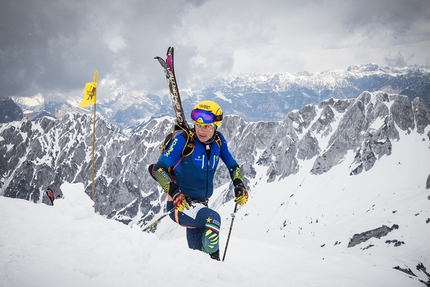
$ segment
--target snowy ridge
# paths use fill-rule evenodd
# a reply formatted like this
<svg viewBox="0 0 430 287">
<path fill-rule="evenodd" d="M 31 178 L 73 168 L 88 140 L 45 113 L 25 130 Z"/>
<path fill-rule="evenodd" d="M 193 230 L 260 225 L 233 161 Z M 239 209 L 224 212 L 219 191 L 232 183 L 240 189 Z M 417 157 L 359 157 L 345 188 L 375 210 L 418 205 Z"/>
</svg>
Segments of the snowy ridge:
<svg viewBox="0 0 430 287">
<path fill-rule="evenodd" d="M 288 114 L 285 120 L 277 122 L 248 122 L 237 116 L 226 116 L 220 129 L 229 143 L 229 148 L 242 166 L 247 179 L 253 188 L 260 184 L 277 181 L 301 172 L 317 175 L 328 173 L 338 165 L 344 162 L 348 165 L 347 175 L 356 175 L 371 170 L 385 156 L 389 156 L 395 151 L 393 143 L 414 131 L 422 136 L 425 143 L 429 141 L 430 110 L 420 98 L 410 101 L 406 96 L 394 95 L 379 92 L 367 93 L 354 100 L 326 100 L 315 106 L 309 105 Z M 60 120 L 44 117 L 35 121 L 26 120 L 0 125 L 0 134 L 5 160 L 1 166 L 2 177 L 0 193 L 6 196 L 48 202 L 42 195 L 46 187 L 50 186 L 57 190 L 63 182 L 84 182 L 87 193 L 91 194 L 91 168 L 92 116 L 70 113 Z M 157 185 L 147 173 L 147 167 L 158 159 L 160 142 L 172 131 L 173 117 L 164 117 L 148 119 L 127 136 L 120 129 L 100 116 L 97 120 L 96 177 L 96 211 L 127 224 L 136 223 L 144 225 L 160 212 L 163 206 L 164 198 Z M 221 165 L 216 178 L 215 187 L 224 186 L 224 194 L 220 203 L 229 201 L 232 197 L 228 172 Z M 303 166 L 302 160 L 309 163 Z"/>
<path fill-rule="evenodd" d="M 286 114 L 295 109 L 300 109 L 309 104 L 315 105 L 328 98 L 345 99 L 357 98 L 363 91 L 382 91 L 387 93 L 407 95 L 412 101 L 415 97 L 420 97 L 429 105 L 430 97 L 428 92 L 430 88 L 428 80 L 430 73 L 430 68 L 423 66 L 414 66 L 398 68 L 381 67 L 375 64 L 351 66 L 344 70 L 323 71 L 318 73 L 286 73 L 270 75 L 250 74 L 243 74 L 228 78 L 222 78 L 216 79 L 213 85 L 200 90 L 194 90 L 179 83 L 181 95 L 185 111 L 190 111 L 198 101 L 205 99 L 215 100 L 219 102 L 225 113 L 238 115 L 248 121 L 276 121 L 283 120 Z M 108 75 L 100 81 L 98 96 L 98 113 L 123 129 L 130 129 L 142 123 L 146 118 L 162 114 L 171 114 L 171 102 L 167 93 L 156 95 L 152 95 L 143 90 L 133 90 L 119 83 Z M 38 103 L 34 103 L 34 99 L 26 98 L 19 98 L 15 99 L 30 119 L 36 117 L 33 113 L 41 113 L 45 111 L 58 118 L 62 117 L 68 112 L 91 112 L 90 109 L 78 109 L 82 96 L 81 92 L 64 103 L 60 102 L 46 102 L 38 97 Z M 164 80 L 162 71 L 160 71 L 160 81 Z"/>
</svg>

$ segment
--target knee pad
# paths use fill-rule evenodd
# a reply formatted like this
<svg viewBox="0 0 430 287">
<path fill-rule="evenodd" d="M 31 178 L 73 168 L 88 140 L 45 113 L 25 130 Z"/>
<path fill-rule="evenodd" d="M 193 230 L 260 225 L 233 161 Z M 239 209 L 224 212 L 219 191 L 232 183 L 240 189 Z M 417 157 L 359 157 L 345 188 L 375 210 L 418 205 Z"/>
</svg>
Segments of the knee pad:
<svg viewBox="0 0 430 287">
<path fill-rule="evenodd" d="M 213 220 L 214 219 L 211 220 L 205 224 L 205 230 L 203 236 L 203 248 L 205 252 L 211 254 L 215 252 L 219 249 L 219 233 L 220 225 L 218 220 Z"/>
</svg>

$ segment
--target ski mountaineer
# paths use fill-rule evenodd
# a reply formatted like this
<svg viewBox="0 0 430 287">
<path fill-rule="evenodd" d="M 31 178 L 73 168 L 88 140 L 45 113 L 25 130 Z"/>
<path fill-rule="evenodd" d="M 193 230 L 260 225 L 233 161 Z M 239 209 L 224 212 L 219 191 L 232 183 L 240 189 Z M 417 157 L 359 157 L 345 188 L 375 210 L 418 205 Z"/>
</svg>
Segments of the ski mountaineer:
<svg viewBox="0 0 430 287">
<path fill-rule="evenodd" d="M 191 154 L 184 157 L 182 153 L 186 143 L 186 137 L 176 134 L 153 168 L 152 175 L 159 183 L 165 192 L 168 193 L 167 210 L 175 209 L 170 215 L 171 219 L 182 226 L 186 227 L 186 235 L 189 248 L 203 251 L 209 254 L 212 259 L 219 260 L 219 232 L 221 224 L 221 217 L 215 210 L 208 208 L 208 202 L 213 193 L 213 185 L 214 175 L 220 159 L 224 162 L 228 169 L 235 188 L 235 202 L 241 206 L 248 201 L 248 193 L 244 185 L 241 169 L 229 151 L 225 138 L 217 129 L 221 125 L 223 113 L 219 105 L 212 101 L 202 101 L 195 106 L 191 113 L 191 118 L 195 126 L 191 131 L 194 138 L 194 148 Z M 174 167 L 173 176 L 169 175 L 169 167 Z"/>
</svg>

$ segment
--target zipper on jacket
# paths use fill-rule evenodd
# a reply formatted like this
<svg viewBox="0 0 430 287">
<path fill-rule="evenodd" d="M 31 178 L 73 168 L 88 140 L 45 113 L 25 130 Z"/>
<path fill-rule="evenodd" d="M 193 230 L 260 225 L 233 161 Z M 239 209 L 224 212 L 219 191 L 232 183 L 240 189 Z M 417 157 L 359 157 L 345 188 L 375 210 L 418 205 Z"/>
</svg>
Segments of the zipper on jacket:
<svg viewBox="0 0 430 287">
<path fill-rule="evenodd" d="M 208 179 L 209 168 L 210 160 L 210 156 L 211 146 L 212 145 L 208 144 L 204 146 L 206 147 L 205 148 L 207 157 L 206 172 L 206 188 L 205 199 L 207 199 L 208 195 L 208 184 L 209 186 Z"/>
</svg>

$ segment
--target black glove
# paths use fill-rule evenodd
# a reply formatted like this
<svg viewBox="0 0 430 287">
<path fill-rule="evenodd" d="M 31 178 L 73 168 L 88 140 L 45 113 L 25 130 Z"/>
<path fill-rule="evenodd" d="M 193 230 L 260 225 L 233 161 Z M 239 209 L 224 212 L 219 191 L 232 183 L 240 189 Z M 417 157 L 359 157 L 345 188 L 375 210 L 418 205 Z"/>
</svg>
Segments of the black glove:
<svg viewBox="0 0 430 287">
<path fill-rule="evenodd" d="M 236 199 L 235 200 L 236 203 L 240 205 L 243 205 L 247 203 L 248 199 L 248 193 L 243 183 L 242 182 L 238 182 L 235 180 L 236 182 L 234 190 Z"/>
</svg>

